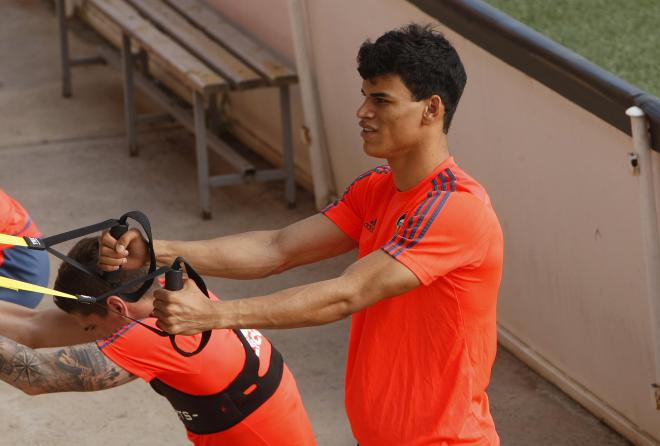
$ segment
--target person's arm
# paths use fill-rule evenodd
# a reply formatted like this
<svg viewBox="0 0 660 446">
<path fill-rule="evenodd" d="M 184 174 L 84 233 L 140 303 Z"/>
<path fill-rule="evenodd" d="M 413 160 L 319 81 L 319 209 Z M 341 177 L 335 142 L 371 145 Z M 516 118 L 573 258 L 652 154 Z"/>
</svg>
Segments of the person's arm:
<svg viewBox="0 0 660 446">
<path fill-rule="evenodd" d="M 182 256 L 201 274 L 236 279 L 251 279 L 264 277 L 287 270 L 294 267 L 338 255 L 356 247 L 355 241 L 342 232 L 338 227 L 322 214 L 318 214 L 278 230 L 249 232 L 202 241 L 173 241 L 155 240 L 154 249 L 159 264 L 166 265 L 171 264 L 177 256 Z M 139 231 L 132 229 L 116 240 L 106 232 L 101 239 L 99 266 L 103 271 L 113 271 L 119 266 L 130 268 L 140 268 L 148 259 L 145 244 Z"/>
<path fill-rule="evenodd" d="M 50 352 L 44 352 L 31 349 L 4 337 L 0 337 L 0 379 L 30 395 L 36 395 L 46 393 L 73 391 L 95 391 L 115 387 L 137 378 L 105 357 L 95 344 L 91 343 L 64 348 Z"/>
<path fill-rule="evenodd" d="M 76 322 L 74 318 L 62 310 L 55 308 L 41 310 L 31 309 L 11 303 L 0 301 L 0 336 L 5 336 L 23 345 L 33 348 L 57 347 L 80 344 L 95 341 L 94 333 L 84 331 Z"/>
<path fill-rule="evenodd" d="M 172 334 L 193 334 L 213 328 L 288 328 L 324 324 L 343 318 L 383 299 L 401 295 L 423 284 L 427 285 L 459 268 L 479 266 L 491 248 L 501 252 L 501 232 L 495 215 L 489 207 L 476 197 L 466 194 L 451 200 L 445 199 L 433 214 L 407 219 L 402 230 L 380 249 L 372 252 L 354 263 L 339 277 L 278 292 L 266 296 L 230 301 L 211 302 L 190 282 L 180 291 L 159 290 L 155 292 L 154 311 L 159 327 Z M 424 230 L 411 241 L 412 233 L 424 220 Z"/>
<path fill-rule="evenodd" d="M 209 301 L 190 280 L 182 290 L 175 292 L 160 290 L 155 291 L 154 314 L 158 319 L 158 326 L 169 333 L 178 334 L 193 334 L 214 328 L 290 328 L 326 324 L 346 317 L 383 299 L 402 294 L 419 286 L 421 282 L 409 269 L 381 250 L 377 250 L 354 263 L 340 277 L 284 290 L 265 296 L 225 301 Z"/>
</svg>

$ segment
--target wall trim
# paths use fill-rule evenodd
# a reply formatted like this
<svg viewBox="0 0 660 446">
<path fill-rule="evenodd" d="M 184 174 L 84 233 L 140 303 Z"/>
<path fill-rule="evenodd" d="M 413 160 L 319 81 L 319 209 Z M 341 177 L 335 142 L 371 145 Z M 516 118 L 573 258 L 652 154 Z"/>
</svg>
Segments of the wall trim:
<svg viewBox="0 0 660 446">
<path fill-rule="evenodd" d="M 500 323 L 498 323 L 498 338 L 499 344 L 544 378 L 552 383 L 603 422 L 638 446 L 660 446 L 660 442 L 654 439 L 646 432 L 595 394 L 576 381 L 537 352 Z"/>
</svg>

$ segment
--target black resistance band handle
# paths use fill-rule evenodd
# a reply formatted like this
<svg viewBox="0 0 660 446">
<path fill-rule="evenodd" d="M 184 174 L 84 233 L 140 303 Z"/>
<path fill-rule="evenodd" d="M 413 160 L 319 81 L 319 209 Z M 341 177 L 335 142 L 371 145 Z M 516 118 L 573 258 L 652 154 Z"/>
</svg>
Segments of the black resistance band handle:
<svg viewBox="0 0 660 446">
<path fill-rule="evenodd" d="M 167 271 L 165 275 L 165 289 L 171 291 L 177 291 L 183 289 L 183 270 L 178 270 L 172 269 Z"/>
<path fill-rule="evenodd" d="M 128 231 L 128 224 L 117 224 L 110 229 L 110 234 L 113 238 L 118 239 L 125 233 Z M 114 285 L 118 284 L 120 281 L 120 270 L 119 270 L 109 272 L 105 272 L 103 276 L 104 280 Z"/>
<path fill-rule="evenodd" d="M 172 291 L 177 291 L 183 289 L 183 271 L 179 269 L 173 269 L 166 272 L 165 277 L 165 289 Z M 195 355 L 202 351 L 209 341 L 212 332 L 210 330 L 203 333 L 200 343 L 195 351 L 191 352 L 185 351 L 178 347 L 175 335 L 169 335 L 170 341 L 174 349 L 180 354 L 185 357 L 190 357 Z"/>
</svg>

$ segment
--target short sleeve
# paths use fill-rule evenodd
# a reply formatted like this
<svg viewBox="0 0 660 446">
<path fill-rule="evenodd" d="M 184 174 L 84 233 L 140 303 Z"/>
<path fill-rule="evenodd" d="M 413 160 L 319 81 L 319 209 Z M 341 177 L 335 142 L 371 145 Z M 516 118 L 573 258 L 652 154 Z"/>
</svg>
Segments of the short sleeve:
<svg viewBox="0 0 660 446">
<path fill-rule="evenodd" d="M 487 205 L 469 193 L 438 191 L 429 194 L 423 202 L 419 204 L 412 215 L 407 217 L 392 239 L 382 247 L 384 251 L 410 269 L 424 285 L 428 285 L 437 279 L 459 268 L 476 264 L 484 258 L 488 250 L 490 237 L 493 233 L 492 228 L 491 210 Z"/>
<path fill-rule="evenodd" d="M 341 199 L 336 201 L 325 208 L 321 212 L 340 228 L 345 233 L 358 243 L 362 228 L 364 217 L 364 210 L 367 207 L 370 176 L 378 170 L 374 169 L 364 173 L 358 177 L 352 184 L 348 186 Z"/>
<path fill-rule="evenodd" d="M 146 381 L 150 381 L 161 372 L 169 372 L 189 374 L 198 373 L 201 366 L 198 361 L 181 361 L 171 344 L 169 338 L 157 335 L 144 327 L 132 322 L 124 327 L 108 338 L 97 341 L 98 348 L 110 359 L 122 368 Z M 176 336 L 177 344 L 184 350 L 192 351 L 199 345 L 201 334 L 192 336 Z M 147 325 L 155 327 L 156 318 L 148 318 L 140 321 Z"/>
</svg>

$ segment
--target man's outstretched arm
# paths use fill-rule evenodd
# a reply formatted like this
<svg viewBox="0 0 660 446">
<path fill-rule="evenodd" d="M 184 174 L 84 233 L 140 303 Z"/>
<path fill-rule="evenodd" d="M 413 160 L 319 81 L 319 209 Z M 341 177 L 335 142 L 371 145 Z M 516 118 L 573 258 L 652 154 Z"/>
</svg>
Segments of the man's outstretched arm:
<svg viewBox="0 0 660 446">
<path fill-rule="evenodd" d="M 0 301 L 0 336 L 5 336 L 23 345 L 34 348 L 59 347 L 80 344 L 94 341 L 96 337 L 94 333 L 84 331 L 76 322 L 72 316 L 57 308 L 43 309 L 31 309 L 11 303 Z"/>
<path fill-rule="evenodd" d="M 278 230 L 264 231 L 254 231 L 201 241 L 173 241 L 155 240 L 154 249 L 159 264 L 170 265 L 177 256 L 182 256 L 201 274 L 236 279 L 251 279 L 264 277 L 281 272 L 300 265 L 307 264 L 344 253 L 355 248 L 356 243 L 327 218 L 320 213 Z M 137 230 L 131 230 L 116 240 L 107 232 L 101 239 L 99 266 L 103 271 L 111 271 L 121 266 L 131 269 L 141 267 L 148 259 L 145 245 L 141 235 Z"/>
<path fill-rule="evenodd" d="M 284 290 L 265 296 L 227 301 L 211 301 L 202 294 L 192 281 L 187 282 L 183 290 L 174 292 L 163 290 L 155 291 L 154 314 L 159 320 L 158 326 L 172 334 L 193 334 L 213 328 L 291 328 L 326 324 L 346 317 L 383 299 L 402 294 L 419 286 L 421 282 L 408 268 L 379 249 L 352 264 L 340 277 Z"/>
<path fill-rule="evenodd" d="M 91 343 L 64 348 L 50 352 L 43 352 L 31 349 L 4 337 L 0 337 L 0 379 L 30 395 L 59 392 L 74 391 L 92 391 L 110 388 L 129 382 L 136 377 L 118 366 L 103 355 L 95 344 Z"/>
</svg>

